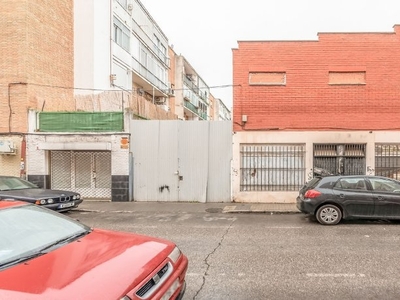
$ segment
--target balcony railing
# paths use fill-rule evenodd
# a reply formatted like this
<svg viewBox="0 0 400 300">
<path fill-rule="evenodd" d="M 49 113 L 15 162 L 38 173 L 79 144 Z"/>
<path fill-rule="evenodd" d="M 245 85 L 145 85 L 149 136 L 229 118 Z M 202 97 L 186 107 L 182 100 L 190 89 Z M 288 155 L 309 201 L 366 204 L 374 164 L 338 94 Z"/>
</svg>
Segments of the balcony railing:
<svg viewBox="0 0 400 300">
<path fill-rule="evenodd" d="M 132 58 L 132 67 L 134 71 L 135 71 L 150 82 L 152 84 L 156 87 L 161 90 L 166 91 L 168 88 L 167 84 L 163 82 L 158 78 L 144 66 L 138 61 L 133 57 Z"/>
<path fill-rule="evenodd" d="M 198 112 L 198 108 L 194 106 L 191 102 L 187 101 L 184 101 L 184 106 L 197 115 L 199 114 Z"/>
<path fill-rule="evenodd" d="M 208 100 L 206 96 L 206 93 L 199 88 L 195 83 L 190 80 L 185 76 L 183 76 L 183 80 L 184 84 L 200 97 L 205 103 L 208 103 Z"/>
<path fill-rule="evenodd" d="M 199 111 L 199 109 L 193 105 L 193 104 L 188 101 L 184 101 L 184 106 L 188 109 L 193 113 L 200 117 L 201 119 L 206 120 L 207 120 L 207 114 L 203 112 Z"/>
<path fill-rule="evenodd" d="M 132 28 L 133 32 L 136 32 L 140 37 L 145 45 L 149 46 L 157 57 L 169 67 L 170 65 L 170 59 L 168 55 L 163 53 L 154 42 L 146 33 L 141 27 L 140 25 L 135 22 L 135 20 L 132 20 Z"/>
</svg>

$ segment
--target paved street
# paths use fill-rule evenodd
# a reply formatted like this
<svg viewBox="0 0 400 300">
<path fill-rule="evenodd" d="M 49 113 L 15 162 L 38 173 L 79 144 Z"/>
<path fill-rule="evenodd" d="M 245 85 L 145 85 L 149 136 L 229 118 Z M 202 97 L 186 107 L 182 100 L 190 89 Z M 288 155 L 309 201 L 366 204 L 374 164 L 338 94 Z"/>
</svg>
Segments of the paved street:
<svg viewBox="0 0 400 300">
<path fill-rule="evenodd" d="M 357 221 L 345 222 L 333 227 L 324 226 L 311 222 L 299 213 L 226 213 L 228 204 L 170 203 L 123 203 L 93 202 L 83 204 L 80 208 L 66 214 L 90 225 L 96 227 L 140 233 L 173 240 L 189 258 L 189 267 L 187 277 L 187 290 L 184 299 L 230 299 L 234 300 L 259 299 L 400 299 L 400 264 L 399 260 L 400 248 L 399 222 L 374 221 Z"/>
</svg>

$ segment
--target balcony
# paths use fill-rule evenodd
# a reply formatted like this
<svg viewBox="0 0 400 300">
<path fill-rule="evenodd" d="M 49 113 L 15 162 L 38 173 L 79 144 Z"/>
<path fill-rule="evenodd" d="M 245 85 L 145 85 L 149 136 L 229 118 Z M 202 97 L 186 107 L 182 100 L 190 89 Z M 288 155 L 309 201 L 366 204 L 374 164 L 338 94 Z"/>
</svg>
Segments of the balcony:
<svg viewBox="0 0 400 300">
<path fill-rule="evenodd" d="M 200 119 L 207 120 L 207 114 L 203 112 L 199 111 L 199 109 L 194 105 L 190 102 L 188 101 L 184 101 L 184 107 L 191 111 L 194 114 L 200 118 Z"/>
<path fill-rule="evenodd" d="M 208 103 L 208 100 L 206 96 L 206 93 L 200 89 L 197 85 L 186 76 L 183 76 L 183 80 L 184 84 L 196 94 L 206 103 Z"/>
</svg>

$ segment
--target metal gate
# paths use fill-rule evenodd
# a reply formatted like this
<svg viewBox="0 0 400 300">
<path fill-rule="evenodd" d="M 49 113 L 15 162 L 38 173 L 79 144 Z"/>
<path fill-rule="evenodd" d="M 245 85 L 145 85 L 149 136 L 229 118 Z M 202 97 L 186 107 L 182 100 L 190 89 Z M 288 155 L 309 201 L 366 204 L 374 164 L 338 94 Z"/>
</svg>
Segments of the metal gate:
<svg viewBox="0 0 400 300">
<path fill-rule="evenodd" d="M 231 178 L 230 174 L 232 154 L 232 123 L 228 121 L 165 121 L 155 120 L 147 121 L 131 120 L 131 151 L 133 155 L 134 170 L 133 175 L 133 201 L 169 201 L 202 202 L 231 202 Z"/>
<path fill-rule="evenodd" d="M 86 199 L 111 199 L 111 152 L 96 152 L 74 151 L 51 151 L 51 187 L 54 189 L 60 189 L 71 190 L 79 193 Z"/>
<path fill-rule="evenodd" d="M 317 170 L 322 170 L 325 174 L 325 171 L 332 174 L 355 175 L 364 175 L 366 170 L 366 144 L 314 144 L 314 151 L 313 155 L 314 159 L 313 163 L 314 165 L 314 173 Z"/>
</svg>

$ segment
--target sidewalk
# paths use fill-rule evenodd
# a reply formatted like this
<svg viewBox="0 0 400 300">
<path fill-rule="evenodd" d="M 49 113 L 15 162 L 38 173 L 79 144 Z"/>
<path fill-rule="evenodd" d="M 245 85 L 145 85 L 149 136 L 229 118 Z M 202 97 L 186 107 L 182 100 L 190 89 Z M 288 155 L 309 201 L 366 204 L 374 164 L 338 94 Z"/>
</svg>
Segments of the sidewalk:
<svg viewBox="0 0 400 300">
<path fill-rule="evenodd" d="M 198 212 L 202 211 L 211 212 L 234 213 L 300 213 L 295 203 L 234 203 L 232 202 L 222 203 L 174 202 L 119 202 L 86 200 L 82 202 L 76 210 L 91 212 L 143 212 L 147 211 L 152 212 L 160 211 L 167 212 Z"/>
</svg>

